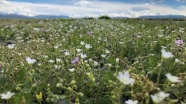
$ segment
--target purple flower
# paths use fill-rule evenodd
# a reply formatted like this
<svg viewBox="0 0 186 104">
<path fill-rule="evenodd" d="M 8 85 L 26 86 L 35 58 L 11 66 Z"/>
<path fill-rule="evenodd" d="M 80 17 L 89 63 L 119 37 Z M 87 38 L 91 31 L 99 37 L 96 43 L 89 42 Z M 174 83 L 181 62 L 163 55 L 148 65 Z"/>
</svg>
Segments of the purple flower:
<svg viewBox="0 0 186 104">
<path fill-rule="evenodd" d="M 79 57 L 77 57 L 70 62 L 73 64 L 78 63 L 79 59 Z"/>
<path fill-rule="evenodd" d="M 181 47 L 185 44 L 183 40 L 181 38 L 180 40 L 176 40 L 175 42 L 177 46 Z"/>
<path fill-rule="evenodd" d="M 90 35 L 91 35 L 91 31 L 88 31 L 87 34 Z"/>
</svg>

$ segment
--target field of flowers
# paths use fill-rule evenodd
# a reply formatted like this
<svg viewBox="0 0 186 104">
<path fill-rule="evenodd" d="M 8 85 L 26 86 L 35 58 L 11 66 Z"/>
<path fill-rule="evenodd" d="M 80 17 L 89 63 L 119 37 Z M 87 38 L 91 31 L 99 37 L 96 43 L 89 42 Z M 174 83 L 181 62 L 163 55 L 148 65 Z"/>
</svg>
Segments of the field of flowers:
<svg viewBox="0 0 186 104">
<path fill-rule="evenodd" d="M 1 19 L 0 22 L 0 95 L 0 103 L 3 104 L 186 104 L 186 49 L 185 45 L 186 37 L 186 24 L 182 21 L 169 21 L 147 20 L 125 19 L 101 20 L 97 19 L 93 20 L 77 19 L 35 19 L 15 20 Z"/>
</svg>

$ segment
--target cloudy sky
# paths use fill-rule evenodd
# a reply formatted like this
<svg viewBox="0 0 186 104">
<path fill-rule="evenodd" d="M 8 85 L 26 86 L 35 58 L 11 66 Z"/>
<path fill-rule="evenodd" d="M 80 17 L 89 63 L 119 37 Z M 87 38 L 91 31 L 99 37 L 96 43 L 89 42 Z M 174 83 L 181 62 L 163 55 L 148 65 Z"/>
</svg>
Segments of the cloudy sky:
<svg viewBox="0 0 186 104">
<path fill-rule="evenodd" d="M 66 15 L 72 17 L 83 17 L 87 16 L 96 17 L 100 15 L 108 15 L 114 17 L 118 16 L 129 17 L 136 17 L 144 15 L 185 15 L 186 17 L 186 0 L 0 0 L 0 13 L 15 13 L 29 16 L 33 16 L 41 14 L 54 15 Z"/>
</svg>

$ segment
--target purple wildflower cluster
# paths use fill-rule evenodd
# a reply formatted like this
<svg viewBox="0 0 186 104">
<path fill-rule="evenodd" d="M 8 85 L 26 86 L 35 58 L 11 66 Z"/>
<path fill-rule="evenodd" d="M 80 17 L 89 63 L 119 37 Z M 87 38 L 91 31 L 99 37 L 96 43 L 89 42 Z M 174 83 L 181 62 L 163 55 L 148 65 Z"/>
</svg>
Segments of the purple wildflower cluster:
<svg viewBox="0 0 186 104">
<path fill-rule="evenodd" d="M 181 39 L 180 40 L 176 40 L 175 42 L 177 46 L 181 47 L 184 46 L 185 42 Z"/>
<path fill-rule="evenodd" d="M 70 62 L 73 64 L 74 64 L 78 63 L 79 59 L 79 57 L 77 57 Z"/>
</svg>

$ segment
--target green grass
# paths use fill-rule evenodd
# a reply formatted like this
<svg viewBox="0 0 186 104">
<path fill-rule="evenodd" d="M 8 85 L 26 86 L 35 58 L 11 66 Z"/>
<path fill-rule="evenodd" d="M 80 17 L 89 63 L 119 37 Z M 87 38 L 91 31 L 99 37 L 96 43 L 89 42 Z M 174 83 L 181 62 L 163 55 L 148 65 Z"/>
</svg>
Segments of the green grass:
<svg viewBox="0 0 186 104">
<path fill-rule="evenodd" d="M 68 104 L 72 103 L 89 104 L 116 104 L 123 103 L 129 99 L 136 100 L 141 104 L 148 104 L 153 103 L 151 96 L 161 91 L 171 94 L 160 103 L 175 103 L 174 100 L 178 103 L 186 104 L 186 100 L 185 96 L 186 90 L 186 70 L 185 62 L 186 62 L 185 46 L 179 48 L 175 43 L 175 39 L 182 39 L 186 41 L 185 35 L 186 33 L 186 24 L 181 23 L 184 21 L 170 22 L 171 21 L 150 20 L 124 19 L 99 20 L 77 19 L 42 19 L 8 20 L 5 19 L 1 20 L 0 29 L 0 95 L 9 91 L 16 93 L 8 100 L 0 99 L 0 103 L 19 104 L 25 99 L 27 104 L 55 104 L 60 101 L 66 102 Z M 136 82 L 132 85 L 125 85 L 118 80 L 118 72 L 124 72 L 129 71 L 130 75 Z M 174 84 L 169 81 L 165 75 L 165 74 L 169 73 L 180 78 L 182 82 Z M 171 52 L 175 57 L 168 59 L 162 59 L 161 54 L 161 50 L 164 45 L 165 50 Z M 30 65 L 26 60 L 27 57 L 38 60 L 34 63 Z M 78 56 L 79 58 L 78 63 L 72 65 L 71 60 Z M 41 102 L 35 97 L 41 92 L 42 94 L 42 98 Z M 14 48 L 10 49 L 6 46 L 11 43 L 15 44 Z M 87 49 L 81 42 L 88 44 L 90 44 L 91 48 Z M 80 53 L 88 55 L 84 59 L 80 57 Z M 73 73 L 68 70 L 72 68 L 76 68 Z M 179 59 L 181 62 L 176 63 L 174 59 Z M 68 52 L 71 54 L 66 56 L 64 52 Z M 119 63 L 116 62 L 116 58 L 119 58 Z M 77 52 L 77 49 L 81 49 L 81 52 Z M 106 49 L 110 51 L 110 53 L 106 53 Z M 60 62 L 55 60 L 60 58 Z M 102 55 L 106 55 L 105 59 Z M 49 62 L 53 59 L 53 63 Z M 94 65 L 97 61 L 98 65 Z M 160 77 L 159 82 L 157 79 Z"/>
</svg>

